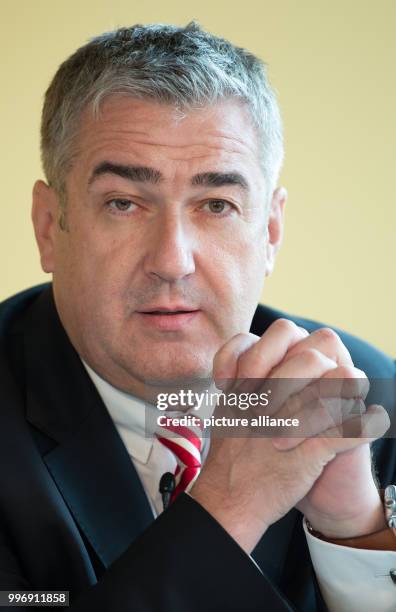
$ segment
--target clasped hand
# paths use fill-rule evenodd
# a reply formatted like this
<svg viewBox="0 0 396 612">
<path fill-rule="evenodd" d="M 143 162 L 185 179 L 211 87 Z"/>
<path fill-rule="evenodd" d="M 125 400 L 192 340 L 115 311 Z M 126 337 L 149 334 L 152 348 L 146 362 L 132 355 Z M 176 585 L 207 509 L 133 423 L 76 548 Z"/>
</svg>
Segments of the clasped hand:
<svg viewBox="0 0 396 612">
<path fill-rule="evenodd" d="M 252 379 L 302 379 L 299 385 L 307 389 L 312 381 L 330 380 L 347 382 L 338 386 L 340 403 L 352 400 L 363 405 L 362 413 L 355 418 L 342 409 L 335 412 L 329 420 L 329 410 L 318 411 L 310 416 L 311 429 L 306 429 L 300 436 L 284 437 L 212 437 L 209 454 L 199 477 L 190 494 L 208 510 L 247 552 L 251 552 L 268 527 L 295 506 L 302 511 L 314 528 L 330 538 L 358 537 L 385 527 L 380 497 L 372 474 L 370 443 L 384 434 L 390 425 L 389 418 L 383 407 L 374 404 L 365 409 L 364 402 L 369 387 L 366 375 L 354 366 L 348 350 L 334 331 L 325 327 L 310 334 L 290 321 L 278 318 L 260 338 L 252 334 L 239 334 L 230 339 L 217 353 L 214 359 L 213 374 L 216 382 L 228 381 L 227 390 L 234 380 L 237 385 Z M 312 396 L 301 388 L 299 395 L 298 411 L 303 417 L 312 407 Z M 346 438 L 343 432 L 353 429 L 353 419 L 358 419 L 358 433 Z M 282 414 L 290 401 L 291 397 L 284 397 L 277 411 Z"/>
</svg>

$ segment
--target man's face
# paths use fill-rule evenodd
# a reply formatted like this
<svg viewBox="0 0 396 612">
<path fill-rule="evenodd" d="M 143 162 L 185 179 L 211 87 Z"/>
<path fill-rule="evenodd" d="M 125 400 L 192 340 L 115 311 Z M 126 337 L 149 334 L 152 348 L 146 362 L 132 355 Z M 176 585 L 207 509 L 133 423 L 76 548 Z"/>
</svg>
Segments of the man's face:
<svg viewBox="0 0 396 612">
<path fill-rule="evenodd" d="M 100 120 L 85 112 L 78 140 L 78 152 L 67 178 L 66 232 L 61 230 L 57 222 L 59 210 L 54 214 L 46 238 L 38 236 L 44 269 L 53 273 L 55 298 L 62 322 L 77 351 L 96 371 L 113 384 L 138 395 L 146 379 L 163 381 L 191 377 L 209 377 L 215 352 L 236 333 L 248 331 L 271 260 L 266 234 L 268 225 L 266 187 L 260 166 L 257 138 L 246 109 L 234 100 L 193 111 L 181 119 L 172 107 L 126 97 L 109 97 L 103 104 Z M 40 217 L 40 202 L 44 187 L 36 188 L 36 219 Z M 35 221 L 37 235 L 44 232 Z"/>
</svg>

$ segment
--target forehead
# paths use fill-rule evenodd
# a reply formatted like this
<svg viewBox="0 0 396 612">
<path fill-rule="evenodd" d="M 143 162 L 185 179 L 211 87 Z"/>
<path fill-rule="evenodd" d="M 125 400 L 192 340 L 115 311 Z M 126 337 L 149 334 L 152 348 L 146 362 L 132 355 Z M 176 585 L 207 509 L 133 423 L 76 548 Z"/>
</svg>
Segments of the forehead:
<svg viewBox="0 0 396 612">
<path fill-rule="evenodd" d="M 163 170 L 169 167 L 170 171 L 176 167 L 180 169 L 207 165 L 206 170 L 214 170 L 224 166 L 256 170 L 259 168 L 259 151 L 257 134 L 252 122 L 248 109 L 241 103 L 235 100 L 228 100 L 209 106 L 187 111 L 182 113 L 173 106 L 146 100 L 139 100 L 126 96 L 111 96 L 103 101 L 98 117 L 94 117 L 89 107 L 84 111 L 81 121 L 77 144 L 80 169 L 86 171 L 104 160 L 124 162 L 137 161 L 142 164 L 160 164 Z"/>
</svg>

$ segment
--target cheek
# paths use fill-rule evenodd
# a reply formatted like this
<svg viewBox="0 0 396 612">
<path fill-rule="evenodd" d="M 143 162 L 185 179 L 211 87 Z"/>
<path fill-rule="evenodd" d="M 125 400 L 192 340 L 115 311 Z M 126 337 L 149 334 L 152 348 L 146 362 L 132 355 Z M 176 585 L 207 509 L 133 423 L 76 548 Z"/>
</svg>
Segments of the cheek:
<svg viewBox="0 0 396 612">
<path fill-rule="evenodd" d="M 251 236 L 236 235 L 236 237 L 228 236 L 226 240 L 211 247 L 206 253 L 206 265 L 207 277 L 211 279 L 210 283 L 217 296 L 218 301 L 227 306 L 230 316 L 237 311 L 238 318 L 248 316 L 253 312 L 259 300 L 265 275 L 265 240 L 257 235 Z"/>
<path fill-rule="evenodd" d="M 102 319 L 121 320 L 123 315 L 123 305 L 121 297 L 129 283 L 133 272 L 133 258 L 125 252 L 124 246 L 115 240 L 105 240 L 103 236 L 96 235 L 88 229 L 67 233 L 58 248 L 56 267 L 54 277 L 58 288 L 68 301 L 72 295 L 76 310 L 80 319 L 95 321 Z"/>
<path fill-rule="evenodd" d="M 141 248 L 138 237 L 134 237 L 131 233 L 107 231 L 92 223 L 84 226 L 80 225 L 72 234 L 70 240 L 70 260 L 74 268 L 80 271 L 82 275 L 93 282 L 111 283 L 123 278 L 127 273 L 133 269 L 138 258 Z"/>
<path fill-rule="evenodd" d="M 249 232 L 239 235 L 236 231 L 234 234 L 230 233 L 223 242 L 218 245 L 215 251 L 211 253 L 211 260 L 216 261 L 218 270 L 222 272 L 232 282 L 241 287 L 259 281 L 264 274 L 265 264 L 265 242 L 262 236 L 258 236 L 257 233 Z"/>
</svg>

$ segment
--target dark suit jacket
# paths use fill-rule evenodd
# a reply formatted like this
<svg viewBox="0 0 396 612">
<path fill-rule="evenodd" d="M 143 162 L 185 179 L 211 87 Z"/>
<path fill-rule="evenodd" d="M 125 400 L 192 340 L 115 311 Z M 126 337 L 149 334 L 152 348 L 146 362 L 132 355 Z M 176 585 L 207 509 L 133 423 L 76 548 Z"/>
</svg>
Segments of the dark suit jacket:
<svg viewBox="0 0 396 612">
<path fill-rule="evenodd" d="M 299 513 L 294 509 L 269 529 L 252 554 L 263 571 L 263 576 L 235 542 L 199 504 L 184 494 L 154 522 L 145 493 L 125 447 L 108 413 L 60 323 L 53 300 L 51 286 L 46 285 L 30 289 L 2 303 L 0 311 L 0 590 L 66 590 L 70 591 L 71 609 L 76 611 L 137 612 L 161 611 L 184 612 L 206 611 L 283 612 L 294 609 L 312 612 L 324 609 L 315 580 Z M 371 346 L 349 335 L 341 334 L 356 364 L 372 377 L 394 379 L 395 363 Z M 373 444 L 382 487 L 395 480 L 396 455 L 393 440 L 383 439 Z M 281 313 L 259 305 L 250 330 L 260 335 Z M 319 325 L 313 322 L 294 318 L 296 322 L 311 331 Z M 382 399 L 390 409 L 394 402 L 393 396 Z"/>
</svg>

